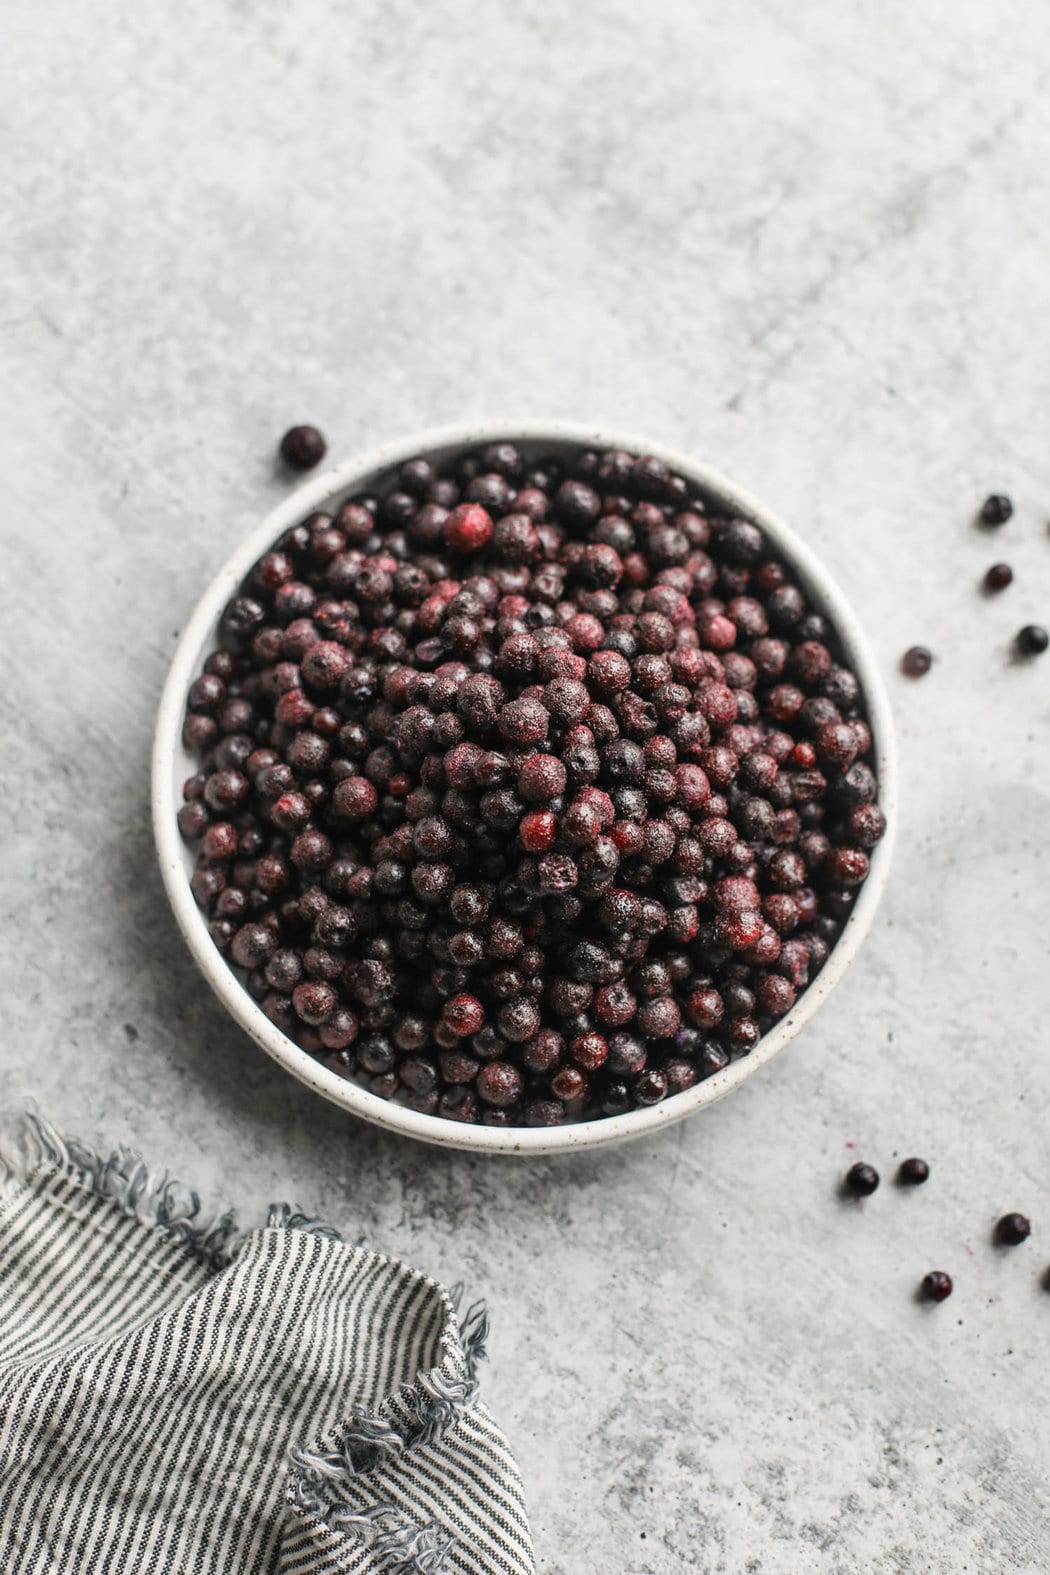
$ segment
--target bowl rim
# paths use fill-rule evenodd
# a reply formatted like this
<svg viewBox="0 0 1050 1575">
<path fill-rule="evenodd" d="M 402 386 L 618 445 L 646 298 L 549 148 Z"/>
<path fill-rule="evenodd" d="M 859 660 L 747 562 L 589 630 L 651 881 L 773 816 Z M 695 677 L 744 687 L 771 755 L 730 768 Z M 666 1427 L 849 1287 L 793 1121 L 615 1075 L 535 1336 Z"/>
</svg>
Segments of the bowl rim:
<svg viewBox="0 0 1050 1575">
<path fill-rule="evenodd" d="M 176 922 L 202 974 L 233 1018 L 273 1060 L 324 1098 L 372 1124 L 432 1144 L 477 1152 L 531 1155 L 582 1150 L 654 1134 L 721 1099 L 771 1061 L 810 1020 L 847 971 L 868 932 L 888 878 L 897 824 L 898 766 L 892 714 L 885 686 L 866 638 L 850 606 L 816 553 L 777 515 L 714 468 L 661 443 L 584 423 L 535 418 L 466 422 L 432 428 L 373 447 L 306 480 L 279 503 L 239 543 L 205 589 L 179 637 L 161 695 L 152 750 L 151 802 L 154 837 L 163 882 Z M 416 455 L 499 442 L 617 448 L 656 457 L 691 480 L 723 507 L 760 525 L 797 572 L 809 596 L 829 618 L 861 686 L 874 741 L 880 805 L 887 820 L 887 832 L 872 853 L 870 871 L 851 914 L 818 977 L 748 1055 L 663 1103 L 615 1116 L 545 1128 L 492 1128 L 419 1113 L 381 1098 L 324 1067 L 271 1023 L 216 949 L 191 892 L 186 864 L 188 856 L 176 824 L 183 764 L 190 759 L 181 741 L 185 697 L 225 606 L 255 562 L 284 530 L 326 503 Z"/>
</svg>

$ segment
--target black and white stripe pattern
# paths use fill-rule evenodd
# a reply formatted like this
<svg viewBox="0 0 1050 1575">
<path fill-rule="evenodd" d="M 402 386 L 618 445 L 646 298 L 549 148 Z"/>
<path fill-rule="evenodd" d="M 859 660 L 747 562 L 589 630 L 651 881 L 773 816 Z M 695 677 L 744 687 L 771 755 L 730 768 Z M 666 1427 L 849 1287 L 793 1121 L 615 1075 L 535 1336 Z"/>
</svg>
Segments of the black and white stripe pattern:
<svg viewBox="0 0 1050 1575">
<path fill-rule="evenodd" d="M 201 1224 L 199 1203 L 164 1180 L 155 1184 L 137 1157 L 121 1153 L 104 1160 L 36 1121 L 37 1161 L 0 1184 L 0 1568 L 8 1575 L 505 1575 L 532 1575 L 534 1563 L 519 1474 L 501 1433 L 477 1398 L 475 1367 L 487 1328 L 482 1308 L 458 1318 L 455 1297 L 400 1262 L 348 1245 L 316 1222 L 277 1207 L 266 1228 L 240 1236 L 231 1217 Z"/>
</svg>

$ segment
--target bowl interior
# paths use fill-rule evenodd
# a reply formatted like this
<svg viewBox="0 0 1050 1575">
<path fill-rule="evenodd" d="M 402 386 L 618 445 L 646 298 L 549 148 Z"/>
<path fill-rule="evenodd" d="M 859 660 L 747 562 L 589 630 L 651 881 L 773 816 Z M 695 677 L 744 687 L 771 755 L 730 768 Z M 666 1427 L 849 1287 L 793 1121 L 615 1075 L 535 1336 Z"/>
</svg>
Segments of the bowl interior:
<svg viewBox="0 0 1050 1575">
<path fill-rule="evenodd" d="M 804 1025 L 843 975 L 867 931 L 886 880 L 896 819 L 896 768 L 891 716 L 883 685 L 854 615 L 820 561 L 786 525 L 711 469 L 647 441 L 554 422 L 509 423 L 435 431 L 393 444 L 312 478 L 283 501 L 237 549 L 208 587 L 181 637 L 163 693 L 155 738 L 152 790 L 154 829 L 163 878 L 177 921 L 205 977 L 236 1020 L 271 1057 L 321 1095 L 373 1123 L 431 1143 L 491 1152 L 534 1153 L 594 1146 L 654 1132 L 719 1099 L 768 1062 Z M 515 442 L 530 459 L 576 453 L 583 447 L 616 448 L 656 455 L 696 484 L 711 512 L 736 514 L 757 523 L 792 566 L 812 605 L 832 623 L 845 657 L 861 684 L 873 737 L 882 808 L 889 824 L 886 835 L 872 853 L 870 874 L 824 967 L 788 1013 L 768 1031 L 752 1052 L 688 1090 L 644 1110 L 552 1128 L 496 1128 L 473 1126 L 419 1113 L 376 1096 L 323 1066 L 271 1023 L 216 950 L 189 888 L 194 858 L 176 830 L 182 784 L 198 767 L 180 738 L 186 695 L 206 656 L 217 645 L 221 612 L 255 562 L 283 531 L 309 513 L 362 490 L 383 490 L 404 460 L 422 453 L 438 465 L 470 446 L 502 440 Z"/>
</svg>

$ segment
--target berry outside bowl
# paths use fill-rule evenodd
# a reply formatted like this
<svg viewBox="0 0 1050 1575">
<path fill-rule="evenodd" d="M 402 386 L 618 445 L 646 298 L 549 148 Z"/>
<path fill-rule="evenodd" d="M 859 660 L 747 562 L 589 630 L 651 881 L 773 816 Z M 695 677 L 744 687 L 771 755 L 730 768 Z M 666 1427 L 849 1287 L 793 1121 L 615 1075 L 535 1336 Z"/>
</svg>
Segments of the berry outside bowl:
<svg viewBox="0 0 1050 1575">
<path fill-rule="evenodd" d="M 159 706 L 152 763 L 152 813 L 161 873 L 176 920 L 203 975 L 232 1016 L 269 1056 L 324 1098 L 375 1125 L 426 1142 L 465 1150 L 526 1155 L 586 1149 L 653 1134 L 722 1098 L 765 1065 L 806 1025 L 842 978 L 866 936 L 887 881 L 896 824 L 898 780 L 892 718 L 883 682 L 854 614 L 817 556 L 792 530 L 710 467 L 645 439 L 560 421 L 505 422 L 439 428 L 390 443 L 328 470 L 298 487 L 243 541 L 205 591 L 179 641 Z M 383 1099 L 323 1066 L 273 1025 L 215 948 L 189 887 L 194 859 L 182 841 L 176 822 L 182 784 L 198 767 L 180 738 L 187 693 L 207 654 L 216 647 L 222 611 L 256 561 L 289 526 L 347 495 L 386 483 L 406 459 L 421 454 L 440 463 L 463 449 L 498 441 L 516 442 L 528 457 L 574 453 L 582 448 L 619 448 L 655 456 L 696 484 L 709 508 L 757 523 L 793 569 L 814 607 L 832 622 L 846 659 L 860 682 L 874 743 L 880 802 L 888 831 L 872 853 L 869 876 L 825 965 L 791 1010 L 762 1037 L 753 1051 L 685 1091 L 654 1105 L 623 1114 L 554 1127 L 498 1129 L 422 1114 Z"/>
</svg>

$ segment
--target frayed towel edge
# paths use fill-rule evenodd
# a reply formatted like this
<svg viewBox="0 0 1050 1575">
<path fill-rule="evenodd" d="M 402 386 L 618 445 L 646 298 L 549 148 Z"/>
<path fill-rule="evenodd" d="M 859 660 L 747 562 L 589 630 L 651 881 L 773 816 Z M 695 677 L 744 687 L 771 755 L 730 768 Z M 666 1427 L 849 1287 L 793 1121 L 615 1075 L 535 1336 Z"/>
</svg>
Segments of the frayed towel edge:
<svg viewBox="0 0 1050 1575">
<path fill-rule="evenodd" d="M 0 1154 L 0 1198 L 8 1198 L 16 1186 L 30 1184 L 36 1175 L 46 1172 L 61 1175 L 100 1199 L 111 1202 L 145 1226 L 157 1230 L 188 1248 L 207 1268 L 217 1272 L 229 1266 L 242 1250 L 250 1232 L 240 1227 L 233 1209 L 207 1215 L 197 1192 L 181 1184 L 166 1171 L 152 1170 L 137 1151 L 122 1147 L 104 1153 L 62 1133 L 36 1111 L 25 1114 L 18 1143 L 6 1143 Z M 284 1202 L 270 1205 L 264 1228 L 302 1231 L 336 1241 L 344 1239 L 335 1227 Z"/>
<path fill-rule="evenodd" d="M 443 1575 L 448 1566 L 448 1558 L 455 1544 L 453 1538 L 442 1534 L 432 1522 L 418 1524 L 393 1504 L 378 1504 L 364 1511 L 338 1507 L 330 1511 L 322 1524 L 326 1530 L 351 1536 L 374 1555 L 378 1569 L 392 1575 Z"/>
</svg>

